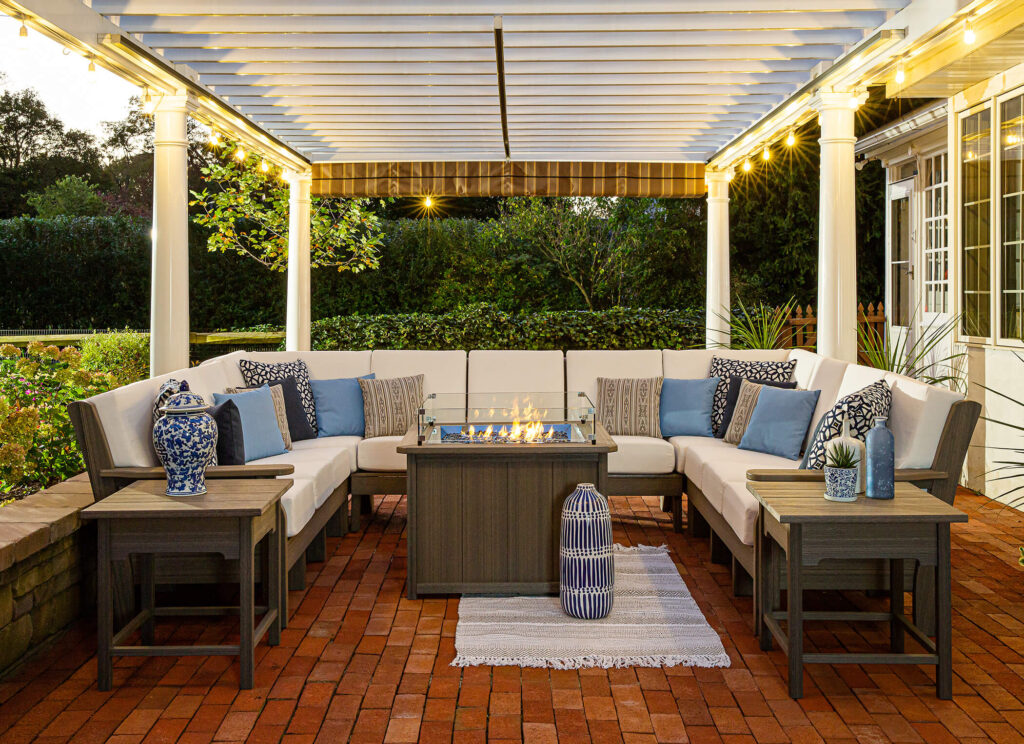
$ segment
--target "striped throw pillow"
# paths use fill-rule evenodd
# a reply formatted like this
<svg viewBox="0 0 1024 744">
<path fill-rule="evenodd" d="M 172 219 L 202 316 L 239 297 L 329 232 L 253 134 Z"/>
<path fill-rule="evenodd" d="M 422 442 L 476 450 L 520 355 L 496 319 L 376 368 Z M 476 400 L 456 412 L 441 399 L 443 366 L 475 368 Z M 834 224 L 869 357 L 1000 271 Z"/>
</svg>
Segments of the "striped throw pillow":
<svg viewBox="0 0 1024 744">
<path fill-rule="evenodd" d="M 663 377 L 647 378 L 599 378 L 596 416 L 610 434 L 661 437 L 660 420 L 660 403 Z"/>
<path fill-rule="evenodd" d="M 762 385 L 742 378 L 735 406 L 724 437 L 725 442 L 733 444 L 739 444 L 747 428 L 756 405 Z"/>
<path fill-rule="evenodd" d="M 423 402 L 423 386 L 424 374 L 406 377 L 369 379 L 359 378 L 358 380 L 363 397 L 366 438 L 386 436 L 403 436 L 417 420 L 417 414 Z"/>
</svg>

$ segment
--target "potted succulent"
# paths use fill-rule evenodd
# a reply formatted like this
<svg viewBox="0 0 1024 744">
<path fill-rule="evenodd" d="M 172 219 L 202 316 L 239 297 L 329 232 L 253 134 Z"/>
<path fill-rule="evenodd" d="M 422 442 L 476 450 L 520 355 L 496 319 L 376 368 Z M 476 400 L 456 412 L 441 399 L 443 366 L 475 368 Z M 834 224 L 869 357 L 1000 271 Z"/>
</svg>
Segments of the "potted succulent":
<svg viewBox="0 0 1024 744">
<path fill-rule="evenodd" d="M 859 460 L 858 454 L 854 448 L 841 443 L 835 445 L 828 450 L 824 469 L 826 488 L 824 498 L 831 501 L 850 502 L 857 500 L 856 490 Z"/>
</svg>

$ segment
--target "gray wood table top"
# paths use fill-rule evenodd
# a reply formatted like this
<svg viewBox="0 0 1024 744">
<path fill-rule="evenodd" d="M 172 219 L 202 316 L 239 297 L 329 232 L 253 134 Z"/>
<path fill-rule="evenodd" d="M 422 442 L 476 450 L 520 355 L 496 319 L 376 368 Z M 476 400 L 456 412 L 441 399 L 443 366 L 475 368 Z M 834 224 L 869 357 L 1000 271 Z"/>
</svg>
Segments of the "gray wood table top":
<svg viewBox="0 0 1024 744">
<path fill-rule="evenodd" d="M 137 481 L 83 510 L 81 516 L 85 519 L 136 518 L 173 518 L 187 516 L 230 517 L 254 517 L 262 515 L 276 503 L 292 484 L 292 480 L 276 478 L 207 480 L 207 494 L 196 496 L 169 496 L 165 494 L 166 480 L 145 480 Z"/>
<path fill-rule="evenodd" d="M 967 522 L 969 515 L 909 483 L 895 483 L 895 498 L 888 500 L 868 499 L 863 493 L 852 503 L 831 502 L 823 498 L 825 484 L 800 482 L 761 482 L 747 481 L 748 490 L 780 524 L 826 523 L 929 522 Z"/>
</svg>

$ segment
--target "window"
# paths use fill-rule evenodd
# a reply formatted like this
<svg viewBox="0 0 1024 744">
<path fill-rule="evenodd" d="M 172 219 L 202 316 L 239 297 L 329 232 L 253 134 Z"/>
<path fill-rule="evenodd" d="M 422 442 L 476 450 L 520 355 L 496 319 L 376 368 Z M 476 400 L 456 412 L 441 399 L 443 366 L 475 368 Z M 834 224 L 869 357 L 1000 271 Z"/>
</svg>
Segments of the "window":
<svg viewBox="0 0 1024 744">
<path fill-rule="evenodd" d="M 924 159 L 923 198 L 924 216 L 923 220 L 924 240 L 923 244 L 924 286 L 923 309 L 925 313 L 948 313 L 948 293 L 949 263 L 947 218 L 948 202 L 947 155 L 942 153 Z"/>
<path fill-rule="evenodd" d="M 1023 340 L 1022 315 L 1024 308 L 1024 233 L 1022 229 L 1022 200 L 1024 196 L 1024 180 L 1022 173 L 1024 166 L 1024 93 L 1001 103 L 1000 108 L 1000 129 L 999 144 L 1000 152 L 999 205 L 1001 213 L 1001 290 L 1000 294 L 1001 334 L 1004 338 Z"/>
<path fill-rule="evenodd" d="M 962 228 L 962 269 L 963 333 L 972 336 L 989 336 L 991 332 L 990 288 L 991 238 L 990 212 L 991 204 L 991 187 L 990 180 L 991 160 L 992 112 L 987 108 L 962 118 L 960 136 L 961 140 Z"/>
<path fill-rule="evenodd" d="M 891 254 L 890 273 L 891 296 L 889 300 L 891 325 L 904 327 L 909 325 L 910 307 L 910 193 L 904 190 L 901 195 L 890 200 L 890 250 Z"/>
</svg>

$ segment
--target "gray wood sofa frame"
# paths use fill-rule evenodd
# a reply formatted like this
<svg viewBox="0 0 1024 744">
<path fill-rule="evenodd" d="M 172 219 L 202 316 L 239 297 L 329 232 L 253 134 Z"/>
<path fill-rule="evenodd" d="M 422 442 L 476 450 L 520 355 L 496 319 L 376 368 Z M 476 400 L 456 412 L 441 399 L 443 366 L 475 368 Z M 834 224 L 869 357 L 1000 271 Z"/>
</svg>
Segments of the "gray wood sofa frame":
<svg viewBox="0 0 1024 744">
<path fill-rule="evenodd" d="M 163 467 L 118 467 L 114 465 L 103 425 L 94 404 L 87 400 L 71 402 L 68 407 L 78 444 L 84 458 L 95 500 L 99 501 L 135 481 L 166 478 Z M 287 571 L 289 589 L 296 590 L 305 588 L 305 570 L 307 560 L 315 562 L 326 560 L 326 537 L 339 537 L 349 531 L 346 516 L 350 479 L 346 479 L 336 488 L 299 533 L 286 539 L 283 569 Z M 213 555 L 184 557 L 173 562 L 158 560 L 156 568 L 158 582 L 188 584 L 233 582 L 237 580 L 237 561 L 225 561 Z M 205 471 L 208 478 L 267 478 L 290 475 L 295 469 L 290 465 L 254 465 L 239 466 L 212 466 Z M 121 596 L 115 598 L 116 613 L 121 616 L 131 598 L 123 593 L 132 580 L 131 567 L 127 566 L 114 573 L 124 576 Z M 284 603 L 283 620 L 287 623 L 287 609 Z"/>
<path fill-rule="evenodd" d="M 910 482 L 949 504 L 953 504 L 968 447 L 981 411 L 981 405 L 974 401 L 962 400 L 954 403 L 947 416 L 930 469 L 897 469 L 896 480 Z M 710 540 L 712 562 L 731 565 L 733 592 L 740 595 L 749 595 L 752 591 L 755 564 L 754 547 L 743 543 L 723 517 L 710 503 L 702 491 L 691 482 L 686 483 L 688 525 L 692 536 Z M 882 591 L 889 589 L 889 575 L 886 560 L 826 562 L 804 570 L 804 589 Z M 934 625 L 934 568 L 907 564 L 905 580 L 914 590 L 914 623 L 930 632 Z M 752 469 L 745 474 L 750 481 L 802 482 L 825 482 L 822 470 Z"/>
</svg>

